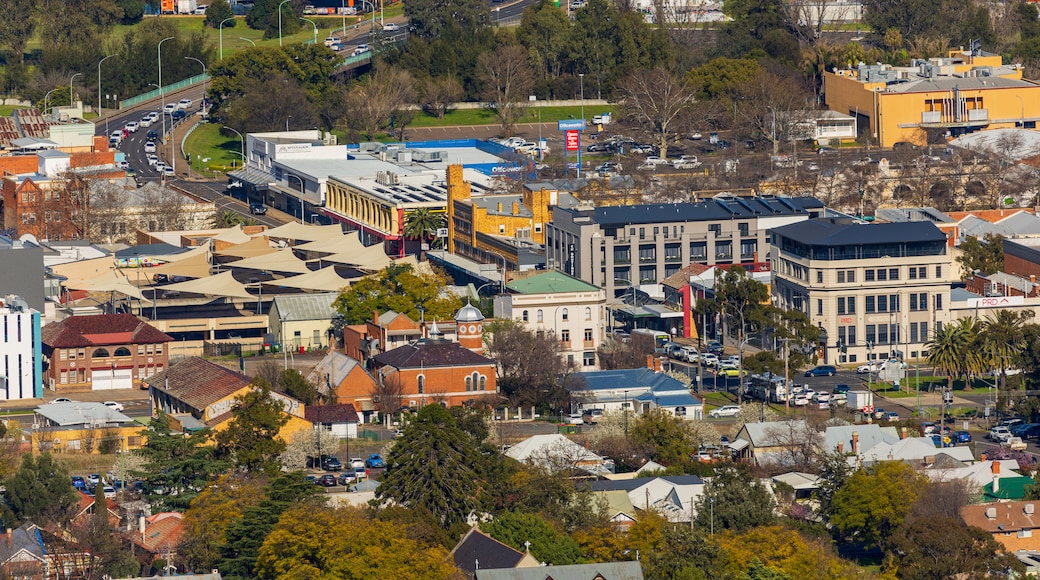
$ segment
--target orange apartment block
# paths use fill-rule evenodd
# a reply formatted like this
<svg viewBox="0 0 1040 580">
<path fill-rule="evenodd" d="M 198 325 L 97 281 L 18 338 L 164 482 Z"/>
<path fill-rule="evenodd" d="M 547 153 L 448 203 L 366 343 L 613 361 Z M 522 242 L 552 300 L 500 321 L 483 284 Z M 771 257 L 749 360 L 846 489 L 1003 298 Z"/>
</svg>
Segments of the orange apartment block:
<svg viewBox="0 0 1040 580">
<path fill-rule="evenodd" d="M 1035 512 L 1040 502 L 1028 501 L 1011 501 L 970 505 L 961 508 L 960 515 L 967 525 L 980 528 L 991 534 L 996 541 L 1001 544 L 1010 552 L 1022 550 L 1040 550 L 1040 515 Z"/>
<path fill-rule="evenodd" d="M 436 324 L 431 326 L 429 338 L 416 341 L 374 356 L 370 360 L 373 375 L 377 381 L 396 381 L 400 387 L 402 406 L 420 406 L 431 403 L 439 403 L 448 406 L 473 405 L 495 405 L 498 401 L 495 361 L 483 356 L 483 315 L 473 305 L 465 305 L 455 316 L 457 327 L 457 341 L 450 341 L 441 335 Z"/>
</svg>

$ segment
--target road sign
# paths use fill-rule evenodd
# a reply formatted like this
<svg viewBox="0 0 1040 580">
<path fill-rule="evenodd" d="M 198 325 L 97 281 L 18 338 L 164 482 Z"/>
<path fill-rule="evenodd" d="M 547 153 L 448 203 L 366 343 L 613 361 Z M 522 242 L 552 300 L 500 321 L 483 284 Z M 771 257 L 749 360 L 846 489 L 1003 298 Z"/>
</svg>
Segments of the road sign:
<svg viewBox="0 0 1040 580">
<path fill-rule="evenodd" d="M 577 151 L 580 149 L 579 132 L 578 130 L 569 130 L 565 132 L 565 145 L 566 151 Z"/>
<path fill-rule="evenodd" d="M 586 121 L 583 119 L 568 119 L 566 120 L 558 120 L 558 131 L 577 130 L 582 131 L 586 129 Z"/>
</svg>

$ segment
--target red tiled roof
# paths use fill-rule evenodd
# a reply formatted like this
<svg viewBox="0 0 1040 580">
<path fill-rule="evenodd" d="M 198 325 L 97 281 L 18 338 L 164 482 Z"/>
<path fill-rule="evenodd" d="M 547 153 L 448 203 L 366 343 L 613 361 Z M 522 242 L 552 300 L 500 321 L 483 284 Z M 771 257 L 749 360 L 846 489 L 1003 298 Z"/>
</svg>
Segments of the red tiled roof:
<svg viewBox="0 0 1040 580">
<path fill-rule="evenodd" d="M 132 534 L 132 541 L 137 545 L 154 554 L 166 551 L 168 549 L 175 550 L 178 544 L 184 528 L 182 514 L 174 512 L 164 512 L 147 518 L 144 534 L 140 532 L 139 528 L 135 528 Z"/>
<path fill-rule="evenodd" d="M 151 387 L 165 392 L 174 398 L 181 401 L 194 409 L 201 411 L 211 404 L 235 393 L 250 383 L 250 378 L 227 368 L 198 357 L 190 357 L 180 361 L 162 372 L 145 379 L 145 383 Z"/>
<path fill-rule="evenodd" d="M 494 361 L 471 351 L 454 342 L 439 340 L 428 340 L 402 346 L 375 356 L 372 360 L 382 366 L 389 366 L 400 369 L 410 369 L 448 367 L 482 366 L 495 365 Z"/>
<path fill-rule="evenodd" d="M 324 423 L 359 423 L 359 418 L 353 404 L 339 404 L 337 405 L 311 406 L 306 406 L 304 410 L 304 418 L 313 423 L 319 422 Z"/>
<path fill-rule="evenodd" d="M 41 342 L 51 348 L 70 348 L 116 344 L 151 344 L 173 342 L 172 338 L 138 318 L 128 314 L 102 314 L 87 316 L 75 316 L 44 326 L 41 330 Z"/>
</svg>

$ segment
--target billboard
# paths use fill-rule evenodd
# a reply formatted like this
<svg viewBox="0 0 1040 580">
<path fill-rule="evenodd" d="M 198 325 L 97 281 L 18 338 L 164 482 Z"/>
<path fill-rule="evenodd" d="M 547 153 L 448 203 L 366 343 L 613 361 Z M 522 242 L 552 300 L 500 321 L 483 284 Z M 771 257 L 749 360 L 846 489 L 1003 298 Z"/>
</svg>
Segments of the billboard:
<svg viewBox="0 0 1040 580">
<path fill-rule="evenodd" d="M 582 131 L 586 129 L 586 121 L 583 119 L 568 119 L 566 120 L 558 120 L 558 130 L 561 131 L 575 130 Z"/>
</svg>

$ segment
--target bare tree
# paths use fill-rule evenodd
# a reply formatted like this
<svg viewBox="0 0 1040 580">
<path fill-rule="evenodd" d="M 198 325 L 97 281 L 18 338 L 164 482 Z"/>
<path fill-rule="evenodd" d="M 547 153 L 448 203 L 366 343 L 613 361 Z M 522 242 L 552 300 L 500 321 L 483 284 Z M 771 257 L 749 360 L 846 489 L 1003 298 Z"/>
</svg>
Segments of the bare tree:
<svg viewBox="0 0 1040 580">
<path fill-rule="evenodd" d="M 694 101 L 694 93 L 687 84 L 679 80 L 669 70 L 660 67 L 650 70 L 637 70 L 619 83 L 626 116 L 653 135 L 658 143 L 661 158 L 666 158 L 668 144 L 685 126 L 689 111 Z"/>
<path fill-rule="evenodd" d="M 353 128 L 364 131 L 370 139 L 383 128 L 389 125 L 395 114 L 415 101 L 415 92 L 413 79 L 407 71 L 398 67 L 380 66 L 370 77 L 354 86 L 347 94 L 347 123 Z"/>
<path fill-rule="evenodd" d="M 477 76 L 483 88 L 484 97 L 488 105 L 494 109 L 505 134 L 511 134 L 516 124 L 524 113 L 528 96 L 533 86 L 534 75 L 526 52 L 522 47 L 515 45 L 500 46 L 494 53 L 484 53 L 478 58 L 477 69 Z"/>
<path fill-rule="evenodd" d="M 123 187 L 114 183 L 98 180 L 90 186 L 90 205 L 88 221 L 91 225 L 90 232 L 90 238 L 95 241 L 103 243 L 109 243 L 128 242 L 132 241 L 133 229 L 126 227 L 127 193 Z"/>
<path fill-rule="evenodd" d="M 400 409 L 404 391 L 404 386 L 398 374 L 394 373 L 390 373 L 385 375 L 381 372 L 377 372 L 376 382 L 371 393 L 376 410 L 380 412 L 383 416 L 388 418 L 390 415 Z"/>
<path fill-rule="evenodd" d="M 804 86 L 790 76 L 782 76 L 762 69 L 744 89 L 742 113 L 737 120 L 737 131 L 752 138 L 770 141 L 773 145 L 774 154 L 779 153 L 780 145 L 785 142 L 804 139 L 811 113 L 809 104 L 811 100 Z"/>
<path fill-rule="evenodd" d="M 463 86 L 455 76 L 442 76 L 440 77 L 428 77 L 418 82 L 418 91 L 421 105 L 426 112 L 436 115 L 437 119 L 442 119 L 447 112 L 451 104 L 459 100 L 463 94 Z"/>
</svg>

